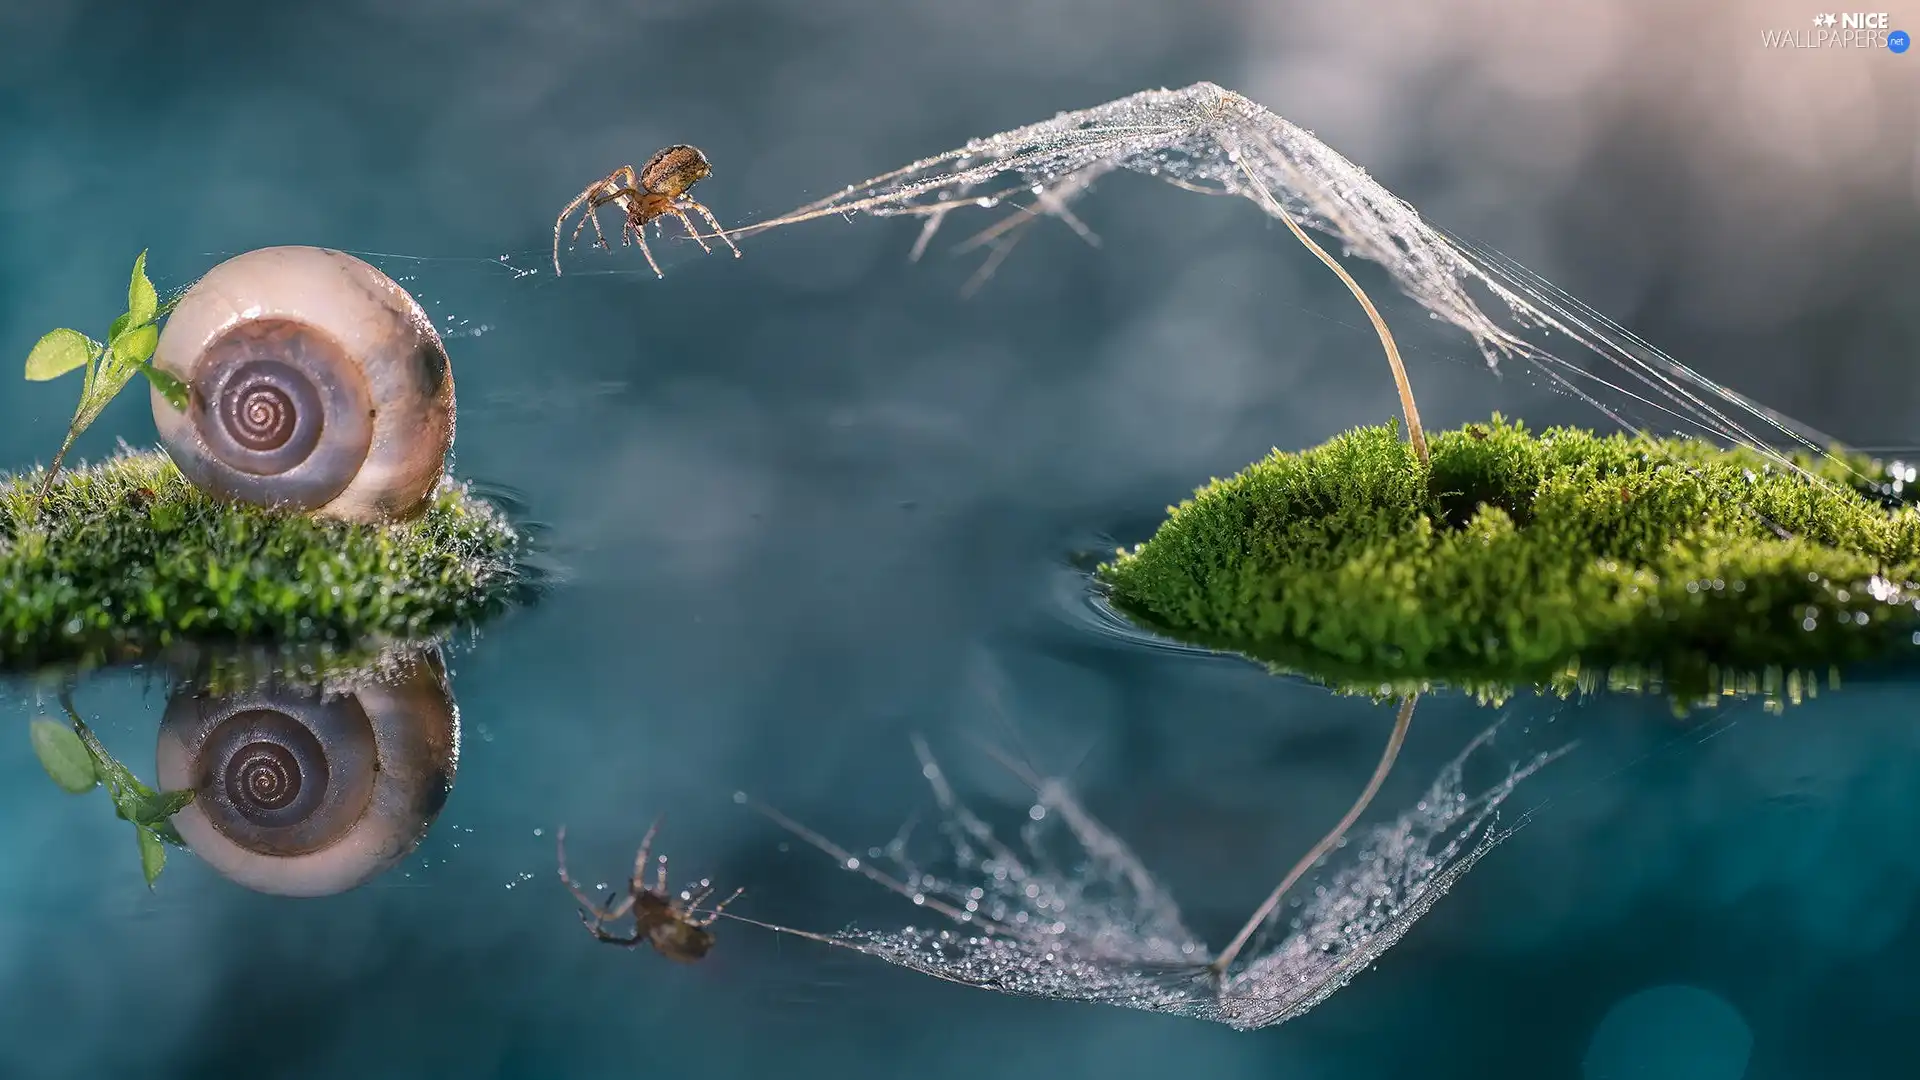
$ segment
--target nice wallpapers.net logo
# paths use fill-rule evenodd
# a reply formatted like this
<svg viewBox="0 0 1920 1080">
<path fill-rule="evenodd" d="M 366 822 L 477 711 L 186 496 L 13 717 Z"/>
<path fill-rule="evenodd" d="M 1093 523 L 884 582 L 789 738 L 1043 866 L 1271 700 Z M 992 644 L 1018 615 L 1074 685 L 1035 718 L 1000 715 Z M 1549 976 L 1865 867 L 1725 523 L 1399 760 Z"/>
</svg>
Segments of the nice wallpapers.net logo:
<svg viewBox="0 0 1920 1080">
<path fill-rule="evenodd" d="M 1830 49 L 1834 48 L 1883 49 L 1895 54 L 1907 53 L 1911 43 L 1909 32 L 1892 28 L 1889 13 L 1883 12 L 1818 13 L 1811 17 L 1811 27 L 1772 29 L 1762 30 L 1762 47 L 1774 49 Z"/>
</svg>

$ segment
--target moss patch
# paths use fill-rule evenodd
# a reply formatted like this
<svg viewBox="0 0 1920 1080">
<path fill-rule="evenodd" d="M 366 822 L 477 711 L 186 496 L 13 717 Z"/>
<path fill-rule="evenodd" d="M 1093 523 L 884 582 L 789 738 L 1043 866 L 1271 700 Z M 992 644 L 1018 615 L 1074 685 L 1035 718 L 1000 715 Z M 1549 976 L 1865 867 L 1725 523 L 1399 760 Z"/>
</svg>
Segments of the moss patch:
<svg viewBox="0 0 1920 1080">
<path fill-rule="evenodd" d="M 1769 463 L 1757 453 L 1684 440 L 1648 440 L 1560 428 L 1534 434 L 1495 415 L 1492 423 L 1443 433 L 1432 440 L 1432 471 L 1423 471 L 1393 425 L 1356 429 L 1309 451 L 1273 454 L 1229 480 L 1215 480 L 1177 507 L 1151 540 L 1096 570 L 1117 608 L 1149 629 L 1196 644 L 1237 651 L 1344 689 L 1378 693 L 1443 682 L 1498 697 L 1515 685 L 1560 687 L 1601 677 L 1627 686 L 1651 680 L 1683 700 L 1737 689 L 1795 691 L 1799 672 L 1907 655 L 1920 621 L 1920 511 L 1866 458 L 1800 461 L 1828 484 Z"/>
<path fill-rule="evenodd" d="M 377 638 L 421 638 L 496 613 L 520 598 L 527 583 L 516 567 L 521 541 L 501 514 L 457 483 L 445 482 L 423 518 L 386 528 L 340 523 L 213 501 L 190 485 L 163 453 L 130 451 L 60 476 L 42 513 L 34 510 L 41 473 L 0 477 L 0 669 L 18 671 L 59 663 L 93 664 L 149 656 L 185 640 L 349 645 Z"/>
</svg>

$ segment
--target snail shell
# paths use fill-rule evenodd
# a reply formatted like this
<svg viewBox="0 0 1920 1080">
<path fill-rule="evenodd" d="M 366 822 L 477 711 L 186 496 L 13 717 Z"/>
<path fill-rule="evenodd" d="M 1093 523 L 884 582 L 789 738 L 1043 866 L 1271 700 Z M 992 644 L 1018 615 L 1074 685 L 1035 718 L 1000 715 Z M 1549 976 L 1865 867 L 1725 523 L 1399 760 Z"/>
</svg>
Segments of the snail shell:
<svg viewBox="0 0 1920 1080">
<path fill-rule="evenodd" d="M 196 797 L 171 820 L 187 846 L 222 875 L 254 891 L 287 896 L 323 896 L 353 888 L 394 866 L 414 849 L 442 808 L 451 787 L 458 755 L 458 716 L 444 669 L 436 653 L 429 652 L 374 682 L 340 695 L 268 684 L 238 695 L 204 696 L 188 689 L 175 692 L 162 720 L 157 747 L 157 775 L 161 790 L 193 789 Z"/>
<path fill-rule="evenodd" d="M 166 321 L 152 362 L 189 386 L 188 408 L 177 410 L 155 388 L 151 405 L 161 442 L 184 475 L 202 490 L 219 497 L 368 523 L 404 519 L 423 512 L 443 473 L 454 432 L 455 398 L 449 359 L 430 319 L 411 295 L 375 267 L 342 252 L 308 246 L 257 248 L 218 265 L 188 290 Z"/>
</svg>

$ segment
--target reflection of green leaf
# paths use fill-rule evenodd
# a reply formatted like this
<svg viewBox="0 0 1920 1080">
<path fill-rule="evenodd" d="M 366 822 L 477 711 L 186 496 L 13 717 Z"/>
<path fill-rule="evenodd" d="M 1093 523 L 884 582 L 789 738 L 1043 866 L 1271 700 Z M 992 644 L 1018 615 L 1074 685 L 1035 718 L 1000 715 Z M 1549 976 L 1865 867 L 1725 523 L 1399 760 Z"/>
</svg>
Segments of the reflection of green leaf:
<svg viewBox="0 0 1920 1080">
<path fill-rule="evenodd" d="M 91 730 L 69 705 L 69 713 L 74 729 L 90 754 L 100 777 L 108 790 L 118 816 L 134 822 L 141 808 L 154 794 L 108 752 Z"/>
<path fill-rule="evenodd" d="M 47 773 L 61 788 L 70 793 L 79 794 L 93 789 L 100 780 L 92 757 L 86 746 L 69 726 L 39 717 L 31 722 L 30 737 L 36 754 Z"/>
<path fill-rule="evenodd" d="M 167 819 L 151 827 L 159 838 L 171 846 L 187 850 L 187 845 L 171 821 Z"/>
<path fill-rule="evenodd" d="M 134 824 L 141 837 L 143 867 L 150 887 L 166 861 L 163 845 L 186 846 L 170 819 L 193 800 L 194 792 L 190 789 L 161 793 L 144 784 L 110 754 L 91 729 L 80 717 L 69 696 L 63 693 L 62 703 L 70 718 L 73 734 L 108 792 L 117 816 Z M 160 846 L 159 854 L 152 854 L 151 849 Z"/>
<path fill-rule="evenodd" d="M 128 292 L 128 314 L 135 325 L 152 322 L 156 314 L 158 305 L 157 292 L 145 272 L 147 251 L 143 250 L 137 258 L 133 269 Z"/>
<path fill-rule="evenodd" d="M 157 828 L 192 801 L 195 793 L 191 788 L 163 793 L 143 793 L 141 800 L 134 808 L 131 820 L 137 825 L 149 828 Z"/>
<path fill-rule="evenodd" d="M 35 344 L 26 361 L 25 373 L 27 380 L 46 381 L 85 366 L 95 353 L 94 343 L 75 330 L 62 328 L 48 332 Z"/>
<path fill-rule="evenodd" d="M 189 402 L 189 390 L 185 383 L 171 374 L 148 363 L 143 363 L 140 370 L 150 382 L 175 409 L 185 411 Z"/>
<path fill-rule="evenodd" d="M 142 365 L 152 356 L 157 346 L 159 328 L 155 324 L 147 323 L 125 331 L 111 343 L 114 356 L 119 363 L 130 365 Z"/>
<path fill-rule="evenodd" d="M 136 828 L 139 844 L 142 869 L 147 885 L 151 890 L 164 867 L 167 857 L 163 840 L 151 830 L 145 827 Z"/>
</svg>

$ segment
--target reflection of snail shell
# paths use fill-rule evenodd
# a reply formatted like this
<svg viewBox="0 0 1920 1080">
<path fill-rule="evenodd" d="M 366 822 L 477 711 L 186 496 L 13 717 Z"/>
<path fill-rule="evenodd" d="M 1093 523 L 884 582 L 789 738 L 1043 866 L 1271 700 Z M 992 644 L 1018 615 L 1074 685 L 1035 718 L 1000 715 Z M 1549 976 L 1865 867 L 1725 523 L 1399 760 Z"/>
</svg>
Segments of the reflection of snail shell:
<svg viewBox="0 0 1920 1080">
<path fill-rule="evenodd" d="M 221 497 L 362 522 L 408 518 L 423 511 L 441 476 L 454 431 L 454 388 L 447 354 L 425 311 L 405 290 L 370 264 L 336 250 L 291 246 L 258 249 L 224 261 L 191 287 L 166 321 L 152 363 L 188 384 L 189 405 L 177 410 L 155 388 L 151 402 L 161 441 L 184 475 L 201 489 Z"/>
<path fill-rule="evenodd" d="M 157 777 L 162 791 L 193 787 L 196 796 L 172 821 L 189 848 L 223 875 L 255 891 L 292 896 L 328 895 L 350 889 L 389 869 L 413 850 L 443 805 L 453 780 L 458 748 L 458 719 L 443 665 L 429 652 L 395 675 L 349 693 L 330 696 L 268 684 L 242 694 L 206 698 L 184 690 L 170 701 L 161 725 L 157 751 Z"/>
</svg>

